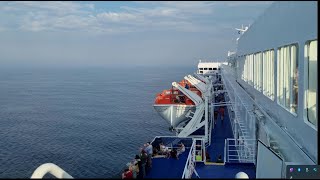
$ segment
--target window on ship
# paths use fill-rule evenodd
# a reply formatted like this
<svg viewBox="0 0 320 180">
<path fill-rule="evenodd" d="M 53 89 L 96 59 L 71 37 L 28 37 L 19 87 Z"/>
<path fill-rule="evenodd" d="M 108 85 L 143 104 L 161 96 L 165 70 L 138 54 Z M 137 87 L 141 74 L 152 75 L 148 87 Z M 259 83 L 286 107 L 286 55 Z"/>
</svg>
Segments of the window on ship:
<svg viewBox="0 0 320 180">
<path fill-rule="evenodd" d="M 289 45 L 281 47 L 278 50 L 277 56 L 278 70 L 278 86 L 277 90 L 278 94 L 277 97 L 278 104 L 282 105 L 284 108 L 295 114 L 297 114 L 298 92 L 298 71 L 297 50 L 297 46 L 298 45 L 294 44 L 293 45 Z"/>
<path fill-rule="evenodd" d="M 263 53 L 263 62 L 262 60 L 263 66 L 263 84 L 262 86 L 263 90 L 263 94 L 268 97 L 272 100 L 274 100 L 274 50 L 268 50 Z"/>
<path fill-rule="evenodd" d="M 305 51 L 305 67 L 306 71 L 305 80 L 305 85 L 304 92 L 305 90 L 304 115 L 307 120 L 317 128 L 317 112 L 318 106 L 317 99 L 317 81 L 318 77 L 317 68 L 317 40 L 313 40 L 306 43 L 304 51 Z"/>
</svg>

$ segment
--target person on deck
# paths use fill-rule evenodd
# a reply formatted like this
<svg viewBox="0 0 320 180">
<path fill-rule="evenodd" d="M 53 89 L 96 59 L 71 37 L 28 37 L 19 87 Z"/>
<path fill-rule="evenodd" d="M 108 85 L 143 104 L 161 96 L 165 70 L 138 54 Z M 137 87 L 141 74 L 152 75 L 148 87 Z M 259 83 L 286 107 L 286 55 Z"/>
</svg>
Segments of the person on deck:
<svg viewBox="0 0 320 180">
<path fill-rule="evenodd" d="M 214 110 L 214 124 L 216 125 L 218 118 L 218 111 L 216 110 Z"/>
<path fill-rule="evenodd" d="M 148 156 L 145 150 L 141 148 L 140 161 L 141 159 L 141 171 L 138 172 L 141 173 L 141 176 L 139 177 L 144 178 L 146 174 L 146 164 Z"/>
<path fill-rule="evenodd" d="M 224 117 L 224 113 L 225 111 L 223 106 L 222 105 L 219 109 L 220 116 L 222 124 L 223 124 Z"/>
<path fill-rule="evenodd" d="M 184 152 L 185 152 L 185 147 L 183 143 L 181 141 L 180 146 L 177 152 L 177 156 L 178 156 Z"/>
<path fill-rule="evenodd" d="M 132 173 L 133 175 L 133 179 L 136 179 L 139 171 L 138 163 L 139 162 L 135 161 L 131 163 L 130 162 L 129 169 Z"/>
<path fill-rule="evenodd" d="M 178 159 L 177 151 L 178 150 L 174 149 L 170 151 L 170 157 L 175 158 L 173 159 Z"/>
<path fill-rule="evenodd" d="M 122 174 L 122 179 L 133 179 L 133 176 L 132 171 L 127 168 L 127 170 L 126 168 Z"/>
<path fill-rule="evenodd" d="M 216 162 L 217 163 L 223 163 L 222 157 L 221 153 L 218 157 L 218 158 Z"/>
<path fill-rule="evenodd" d="M 168 156 L 169 151 L 168 147 L 167 147 L 162 143 L 160 143 L 160 152 L 162 155 L 166 155 L 167 158 Z"/>
<path fill-rule="evenodd" d="M 141 160 L 139 155 L 136 155 L 135 157 L 135 161 L 137 164 L 138 168 L 137 173 L 137 178 L 139 179 L 143 177 L 141 177 L 142 173 L 139 173 L 142 171 L 142 167 Z"/>
<path fill-rule="evenodd" d="M 149 141 L 146 145 L 145 149 L 144 150 L 146 151 L 147 155 L 147 165 L 146 163 L 147 167 L 147 171 L 149 171 L 151 169 L 152 165 L 152 158 L 153 148 L 151 144 L 150 143 Z"/>
</svg>

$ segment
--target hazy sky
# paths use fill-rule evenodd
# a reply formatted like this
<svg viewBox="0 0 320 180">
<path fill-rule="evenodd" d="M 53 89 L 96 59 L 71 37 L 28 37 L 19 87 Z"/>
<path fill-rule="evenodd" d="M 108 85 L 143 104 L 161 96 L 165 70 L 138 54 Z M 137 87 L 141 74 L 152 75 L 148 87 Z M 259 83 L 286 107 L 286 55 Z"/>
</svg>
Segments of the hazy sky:
<svg viewBox="0 0 320 180">
<path fill-rule="evenodd" d="M 250 24 L 270 6 L 272 2 L 247 2 L 243 1 L 237 2 L 228 1 L 206 2 L 117 2 L 28 2 L 0 2 L 0 66 L 97 66 L 176 65 L 196 65 L 199 59 L 215 60 L 213 59 L 226 59 L 227 51 L 236 49 L 236 39 L 238 35 L 235 28 Z"/>
</svg>

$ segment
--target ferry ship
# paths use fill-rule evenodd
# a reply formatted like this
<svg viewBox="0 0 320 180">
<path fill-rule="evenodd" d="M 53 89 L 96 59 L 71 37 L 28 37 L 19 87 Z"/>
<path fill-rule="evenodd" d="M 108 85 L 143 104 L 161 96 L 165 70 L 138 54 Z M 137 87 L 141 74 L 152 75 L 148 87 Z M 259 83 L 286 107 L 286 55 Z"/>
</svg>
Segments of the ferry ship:
<svg viewBox="0 0 320 180">
<path fill-rule="evenodd" d="M 154 107 L 161 117 L 167 122 L 171 130 L 176 132 L 176 136 L 157 136 L 151 142 L 154 149 L 158 149 L 161 142 L 170 149 L 174 149 L 182 142 L 187 149 L 177 159 L 167 158 L 157 154 L 153 154 L 152 161 L 152 168 L 145 178 L 294 178 L 288 169 L 293 165 L 318 165 L 317 144 L 318 123 L 317 62 L 317 2 L 275 2 L 250 26 L 237 29 L 239 33 L 236 52 L 229 52 L 226 60 L 222 62 L 213 62 L 199 61 L 198 67 L 195 73 L 187 75 L 179 82 L 168 84 L 168 89 L 156 95 Z M 54 164 L 44 164 L 35 170 L 31 178 L 41 178 L 48 172 L 59 178 L 71 178 L 73 177 Z M 220 107 L 224 109 L 223 121 L 219 112 Z M 223 157 L 220 163 L 216 161 L 219 156 Z M 320 171 L 314 166 L 313 171 Z"/>
</svg>

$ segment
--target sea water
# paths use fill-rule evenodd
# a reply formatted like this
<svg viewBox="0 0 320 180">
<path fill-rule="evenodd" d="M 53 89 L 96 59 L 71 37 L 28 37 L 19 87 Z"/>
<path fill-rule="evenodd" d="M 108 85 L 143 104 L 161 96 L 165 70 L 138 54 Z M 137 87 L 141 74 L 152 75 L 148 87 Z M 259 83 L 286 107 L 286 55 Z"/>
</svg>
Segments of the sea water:
<svg viewBox="0 0 320 180">
<path fill-rule="evenodd" d="M 168 130 L 169 124 L 159 116 L 152 106 L 157 93 L 170 88 L 173 81 L 181 81 L 185 75 L 195 72 L 196 67 L 157 67 L 93 68 L 79 68 L 0 68 L 0 178 L 30 178 L 34 170 L 43 163 L 54 163 L 76 178 L 111 178 L 120 172 L 127 162 L 131 161 L 142 145 L 156 136 L 174 134 Z"/>
</svg>

